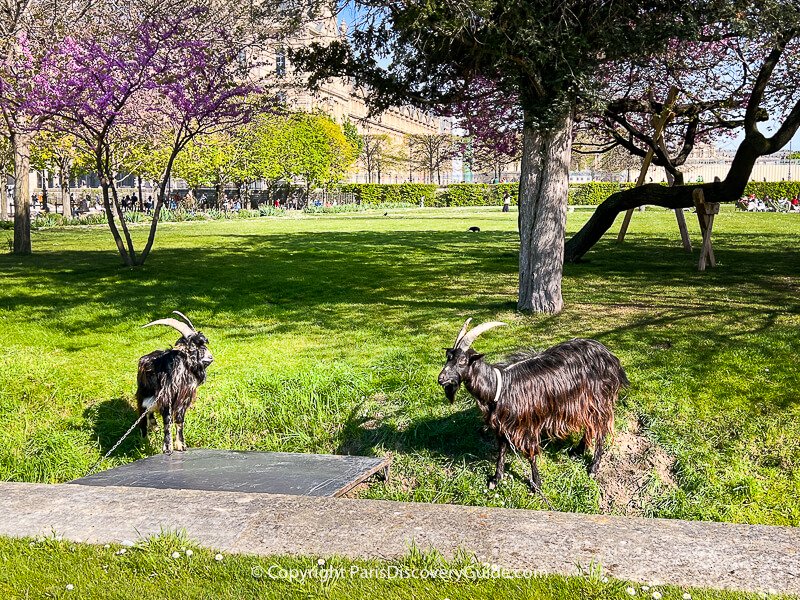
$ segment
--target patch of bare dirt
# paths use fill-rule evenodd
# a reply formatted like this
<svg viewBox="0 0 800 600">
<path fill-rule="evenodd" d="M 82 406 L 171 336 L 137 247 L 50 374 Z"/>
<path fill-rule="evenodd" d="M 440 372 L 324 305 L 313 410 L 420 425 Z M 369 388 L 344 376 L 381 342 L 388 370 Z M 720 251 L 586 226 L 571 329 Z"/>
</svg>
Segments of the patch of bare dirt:
<svg viewBox="0 0 800 600">
<path fill-rule="evenodd" d="M 678 487 L 673 472 L 675 460 L 662 448 L 643 435 L 639 422 L 632 420 L 627 431 L 615 434 L 613 446 L 602 459 L 596 479 L 601 491 L 600 508 L 602 512 L 635 516 L 642 515 L 646 506 L 652 501 L 669 489 Z"/>
</svg>

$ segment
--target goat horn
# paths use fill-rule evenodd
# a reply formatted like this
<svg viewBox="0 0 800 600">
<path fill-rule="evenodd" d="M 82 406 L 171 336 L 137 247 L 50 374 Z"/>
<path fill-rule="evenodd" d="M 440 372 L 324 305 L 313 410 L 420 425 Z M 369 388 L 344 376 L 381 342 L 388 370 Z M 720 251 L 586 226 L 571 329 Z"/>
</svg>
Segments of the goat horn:
<svg viewBox="0 0 800 600">
<path fill-rule="evenodd" d="M 463 350 L 467 350 L 479 335 L 493 328 L 506 325 L 506 323 L 500 322 L 488 322 L 477 326 L 467 333 L 465 333 L 458 343 L 458 347 Z"/>
<path fill-rule="evenodd" d="M 178 315 L 191 327 L 193 331 L 196 331 L 192 323 L 188 317 L 179 311 L 176 310 L 172 313 Z"/>
<path fill-rule="evenodd" d="M 460 332 L 457 337 L 453 347 L 456 348 L 459 346 L 459 343 L 467 331 L 469 325 L 472 319 L 468 318 L 465 322 Z"/>
<path fill-rule="evenodd" d="M 143 326 L 143 328 L 149 327 L 155 325 L 163 325 L 171 327 L 180 332 L 184 338 L 188 339 L 196 333 L 193 329 L 186 324 L 173 318 L 168 318 L 164 319 L 160 319 L 149 323 Z"/>
</svg>

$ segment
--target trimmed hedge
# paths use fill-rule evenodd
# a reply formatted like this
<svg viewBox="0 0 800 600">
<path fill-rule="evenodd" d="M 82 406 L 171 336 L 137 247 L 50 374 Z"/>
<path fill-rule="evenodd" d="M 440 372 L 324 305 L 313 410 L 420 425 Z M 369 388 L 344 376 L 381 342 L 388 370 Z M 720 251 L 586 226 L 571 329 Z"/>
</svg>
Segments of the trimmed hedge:
<svg viewBox="0 0 800 600">
<path fill-rule="evenodd" d="M 347 184 L 340 186 L 341 191 L 347 193 L 353 193 L 358 201 L 364 205 L 371 205 L 405 203 L 419 205 L 420 200 L 424 200 L 426 206 L 433 205 L 436 194 L 437 186 L 433 184 L 405 183 L 401 184 Z"/>
<path fill-rule="evenodd" d="M 466 183 L 468 184 L 451 184 L 437 195 L 436 206 L 450 206 L 454 207 L 475 206 L 501 206 L 503 196 L 507 191 L 511 196 L 512 205 L 518 204 L 518 183 L 488 184 Z M 597 205 L 603 202 L 610 195 L 623 189 L 633 187 L 632 183 L 591 182 L 580 184 L 570 184 L 569 189 L 568 204 L 573 205 Z"/>
<path fill-rule="evenodd" d="M 512 204 L 517 204 L 519 184 L 515 183 L 491 184 L 465 183 L 463 184 L 451 184 L 441 193 L 437 195 L 436 206 L 464 207 L 471 206 L 498 206 L 502 205 L 504 193 L 510 193 Z"/>
<path fill-rule="evenodd" d="M 796 181 L 783 181 L 779 182 L 750 182 L 745 186 L 745 195 L 755 194 L 757 198 L 764 198 L 766 195 L 773 199 L 778 199 L 785 198 L 790 199 L 794 196 L 800 196 L 800 182 Z"/>
<path fill-rule="evenodd" d="M 599 205 L 611 195 L 617 192 L 634 187 L 634 183 L 602 182 L 590 182 L 581 184 L 571 184 L 569 187 L 569 204 L 574 205 Z"/>
</svg>

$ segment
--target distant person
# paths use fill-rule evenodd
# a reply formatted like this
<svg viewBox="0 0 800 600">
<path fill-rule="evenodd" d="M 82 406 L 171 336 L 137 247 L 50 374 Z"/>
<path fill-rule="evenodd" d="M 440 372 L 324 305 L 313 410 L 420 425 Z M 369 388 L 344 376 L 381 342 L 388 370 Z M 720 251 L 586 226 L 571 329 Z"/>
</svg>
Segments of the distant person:
<svg viewBox="0 0 800 600">
<path fill-rule="evenodd" d="M 510 208 L 511 200 L 510 193 L 506 192 L 503 197 L 503 203 L 502 212 L 506 213 L 509 212 Z"/>
</svg>

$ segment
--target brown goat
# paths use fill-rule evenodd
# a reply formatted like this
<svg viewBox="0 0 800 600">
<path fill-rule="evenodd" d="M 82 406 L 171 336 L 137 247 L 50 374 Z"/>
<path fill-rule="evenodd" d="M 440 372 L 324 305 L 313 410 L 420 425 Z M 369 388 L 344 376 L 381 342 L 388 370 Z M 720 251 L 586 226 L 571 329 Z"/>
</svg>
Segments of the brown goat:
<svg viewBox="0 0 800 600">
<path fill-rule="evenodd" d="M 451 403 L 462 382 L 476 400 L 487 426 L 498 436 L 499 452 L 495 475 L 489 480 L 489 488 L 493 489 L 503 477 L 505 455 L 510 446 L 529 459 L 531 467 L 530 487 L 537 491 L 541 490 L 541 480 L 536 463 L 543 438 L 564 439 L 579 433 L 582 439 L 573 452 L 582 454 L 588 446 L 593 446 L 593 458 L 588 468 L 589 475 L 595 475 L 604 450 L 605 437 L 613 432 L 614 408 L 620 389 L 630 384 L 619 360 L 601 343 L 588 339 L 575 339 L 562 343 L 542 352 L 520 352 L 499 363 L 489 364 L 470 347 L 479 334 L 505 323 L 496 322 L 484 323 L 467 332 L 471 320 L 467 319 L 452 349 L 446 349 L 447 361 L 438 379 Z"/>
</svg>

